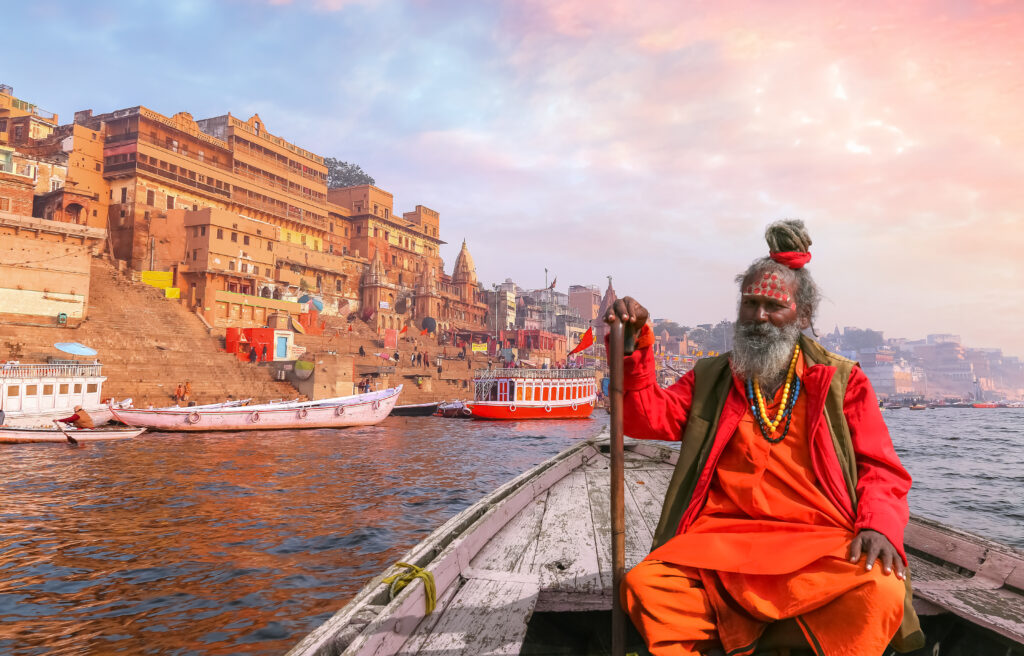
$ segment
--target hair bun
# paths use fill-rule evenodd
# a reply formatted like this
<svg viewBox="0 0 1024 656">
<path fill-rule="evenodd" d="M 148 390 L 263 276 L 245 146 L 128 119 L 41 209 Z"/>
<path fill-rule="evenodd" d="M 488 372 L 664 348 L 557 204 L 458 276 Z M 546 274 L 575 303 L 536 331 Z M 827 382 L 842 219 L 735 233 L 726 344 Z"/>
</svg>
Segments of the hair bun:
<svg viewBox="0 0 1024 656">
<path fill-rule="evenodd" d="M 787 219 L 774 222 L 766 228 L 765 237 L 771 253 L 786 252 L 808 252 L 812 242 L 803 221 L 798 219 Z"/>
</svg>

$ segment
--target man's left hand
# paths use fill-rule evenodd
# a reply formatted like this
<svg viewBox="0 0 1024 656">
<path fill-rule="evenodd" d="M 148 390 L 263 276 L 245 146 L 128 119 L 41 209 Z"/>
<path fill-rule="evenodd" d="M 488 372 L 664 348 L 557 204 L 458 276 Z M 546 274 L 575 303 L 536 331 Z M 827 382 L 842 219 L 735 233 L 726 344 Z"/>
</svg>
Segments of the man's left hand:
<svg viewBox="0 0 1024 656">
<path fill-rule="evenodd" d="M 897 550 L 885 536 L 876 530 L 864 529 L 857 533 L 853 539 L 849 548 L 848 555 L 850 562 L 856 562 L 861 558 L 862 554 L 866 556 L 865 565 L 866 570 L 871 570 L 876 560 L 880 560 L 885 574 L 891 574 L 895 568 L 896 576 L 901 580 L 905 578 L 905 573 L 902 559 Z"/>
</svg>

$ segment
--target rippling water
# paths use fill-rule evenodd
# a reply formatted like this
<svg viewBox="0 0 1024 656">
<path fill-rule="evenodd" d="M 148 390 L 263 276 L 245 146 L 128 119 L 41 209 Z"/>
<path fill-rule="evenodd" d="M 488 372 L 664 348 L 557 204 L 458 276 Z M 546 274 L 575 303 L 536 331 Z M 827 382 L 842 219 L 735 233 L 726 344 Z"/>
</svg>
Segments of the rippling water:
<svg viewBox="0 0 1024 656">
<path fill-rule="evenodd" d="M 188 435 L 154 434 L 132 440 L 72 448 L 61 445 L 10 445 L 0 452 L 0 654 L 280 654 L 338 609 L 361 585 L 450 517 L 507 480 L 597 431 L 607 415 L 600 411 L 590 421 L 490 423 L 429 418 L 390 418 L 379 426 L 365 429 Z M 913 511 L 1024 548 L 1021 501 L 1024 496 L 1024 410 L 903 410 L 886 413 L 899 453 L 916 480 L 911 500 Z"/>
</svg>

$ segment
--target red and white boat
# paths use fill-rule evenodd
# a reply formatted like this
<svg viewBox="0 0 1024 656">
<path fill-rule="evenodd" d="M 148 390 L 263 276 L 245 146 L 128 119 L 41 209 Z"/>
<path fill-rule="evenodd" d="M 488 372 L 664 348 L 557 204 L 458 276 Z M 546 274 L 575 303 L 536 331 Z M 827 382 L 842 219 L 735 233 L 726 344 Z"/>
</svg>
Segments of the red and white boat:
<svg viewBox="0 0 1024 656">
<path fill-rule="evenodd" d="M 143 410 L 137 409 L 120 410 L 112 409 L 115 419 L 129 426 L 144 427 L 157 431 L 181 432 L 331 428 L 374 425 L 386 418 L 395 405 L 402 389 L 401 385 L 396 388 L 344 397 L 297 403 L 281 403 L 250 406 L 197 409 L 193 407 Z"/>
<path fill-rule="evenodd" d="M 475 399 L 467 404 L 474 418 L 502 420 L 564 419 L 585 418 L 590 415 L 597 402 L 597 383 L 594 369 L 517 369 L 479 370 L 474 378 L 475 390 Z"/>
<path fill-rule="evenodd" d="M 89 441 L 101 441 L 133 438 L 144 432 L 146 428 L 102 428 L 82 429 L 70 427 L 61 429 L 56 427 L 42 428 L 20 427 L 5 427 L 0 427 L 0 443 L 14 444 L 31 443 L 68 443 L 67 436 L 72 436 L 76 442 Z"/>
</svg>

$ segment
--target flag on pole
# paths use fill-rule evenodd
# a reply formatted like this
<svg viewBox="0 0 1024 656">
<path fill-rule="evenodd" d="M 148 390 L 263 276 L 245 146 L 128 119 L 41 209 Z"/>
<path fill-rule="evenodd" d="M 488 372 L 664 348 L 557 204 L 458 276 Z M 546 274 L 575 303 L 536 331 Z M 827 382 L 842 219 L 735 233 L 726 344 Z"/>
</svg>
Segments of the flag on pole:
<svg viewBox="0 0 1024 656">
<path fill-rule="evenodd" d="M 422 336 L 428 335 L 428 329 L 424 328 L 420 333 L 421 337 Z"/>
<path fill-rule="evenodd" d="M 593 327 L 589 327 L 587 331 L 581 338 L 579 344 L 567 355 L 572 355 L 585 349 L 593 345 L 594 341 Z"/>
<path fill-rule="evenodd" d="M 555 287 L 557 282 L 557 277 L 556 275 L 552 282 L 548 288 L 550 290 L 554 290 Z"/>
<path fill-rule="evenodd" d="M 406 333 L 408 329 L 408 325 L 406 325 L 399 331 L 399 335 L 402 335 Z"/>
</svg>

